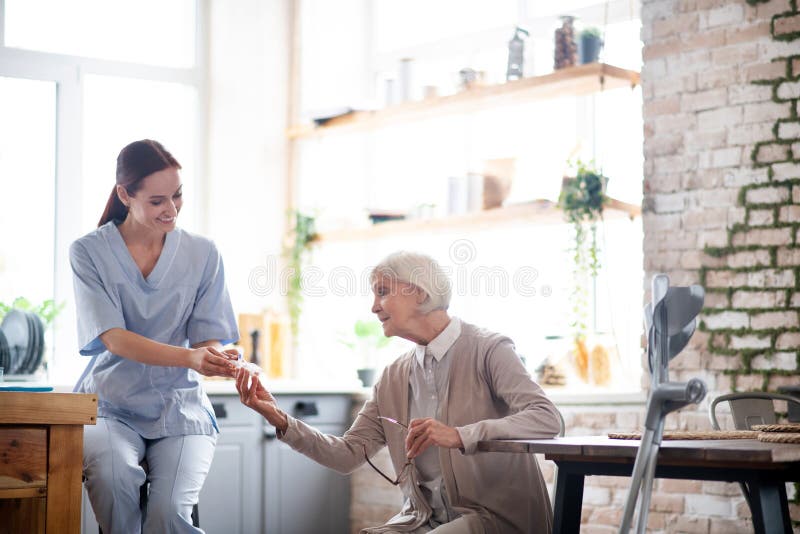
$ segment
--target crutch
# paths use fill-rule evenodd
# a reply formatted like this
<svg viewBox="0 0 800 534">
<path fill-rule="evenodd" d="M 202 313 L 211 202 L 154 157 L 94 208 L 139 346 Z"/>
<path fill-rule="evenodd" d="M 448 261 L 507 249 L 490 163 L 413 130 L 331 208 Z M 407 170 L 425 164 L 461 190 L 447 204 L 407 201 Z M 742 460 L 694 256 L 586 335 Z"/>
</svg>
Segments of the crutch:
<svg viewBox="0 0 800 534">
<path fill-rule="evenodd" d="M 706 389 L 705 383 L 696 378 L 684 383 L 668 381 L 668 364 L 686 345 L 694 332 L 696 325 L 696 316 L 702 309 L 704 298 L 704 289 L 696 285 L 688 287 L 669 287 L 669 279 L 665 274 L 655 275 L 652 282 L 652 302 L 646 306 L 644 311 L 646 331 L 648 335 L 647 352 L 651 378 L 651 389 L 646 410 L 645 427 L 634 465 L 631 485 L 626 502 L 619 534 L 628 534 L 641 489 L 642 497 L 640 501 L 636 533 L 645 533 L 658 452 L 663 434 L 664 421 L 667 414 L 691 403 L 698 403 L 705 397 Z"/>
</svg>

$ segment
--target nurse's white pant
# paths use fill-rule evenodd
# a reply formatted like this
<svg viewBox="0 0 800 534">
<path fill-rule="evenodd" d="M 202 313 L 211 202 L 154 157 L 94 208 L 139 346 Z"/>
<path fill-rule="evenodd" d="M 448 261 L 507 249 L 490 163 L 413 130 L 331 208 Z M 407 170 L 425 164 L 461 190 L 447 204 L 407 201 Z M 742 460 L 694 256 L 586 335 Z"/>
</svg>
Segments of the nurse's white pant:
<svg viewBox="0 0 800 534">
<path fill-rule="evenodd" d="M 97 424 L 84 426 L 84 472 L 88 494 L 97 520 L 104 534 L 194 533 L 203 532 L 191 525 L 191 509 L 198 502 L 199 494 L 213 458 L 216 436 L 192 435 L 169 437 L 151 440 L 143 438 L 128 426 L 113 419 L 97 418 Z M 145 473 L 140 464 L 145 458 L 149 467 L 150 488 L 145 518 L 140 511 L 140 488 L 145 481 Z"/>
</svg>

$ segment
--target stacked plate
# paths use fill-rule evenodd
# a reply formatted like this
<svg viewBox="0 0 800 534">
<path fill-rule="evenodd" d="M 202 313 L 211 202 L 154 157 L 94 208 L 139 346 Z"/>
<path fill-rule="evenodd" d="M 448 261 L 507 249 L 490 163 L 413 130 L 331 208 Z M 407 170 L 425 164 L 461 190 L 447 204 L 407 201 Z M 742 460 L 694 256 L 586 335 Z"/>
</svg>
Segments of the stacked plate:
<svg viewBox="0 0 800 534">
<path fill-rule="evenodd" d="M 4 374 L 7 368 L 10 372 L 11 364 L 11 352 L 7 341 L 3 332 L 0 328 L 0 365 L 4 370 Z"/>
<path fill-rule="evenodd" d="M 0 364 L 4 369 L 5 375 L 33 374 L 42 363 L 44 351 L 44 326 L 37 314 L 15 309 L 8 312 L 0 325 Z"/>
</svg>

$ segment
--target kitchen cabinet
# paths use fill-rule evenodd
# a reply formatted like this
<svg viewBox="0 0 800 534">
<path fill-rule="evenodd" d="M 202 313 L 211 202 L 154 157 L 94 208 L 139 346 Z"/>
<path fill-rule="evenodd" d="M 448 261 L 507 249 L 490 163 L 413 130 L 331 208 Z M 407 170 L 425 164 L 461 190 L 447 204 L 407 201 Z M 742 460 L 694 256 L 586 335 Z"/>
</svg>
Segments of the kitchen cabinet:
<svg viewBox="0 0 800 534">
<path fill-rule="evenodd" d="M 304 534 L 312 532 L 349 533 L 350 477 L 321 466 L 295 451 L 274 437 L 274 427 L 265 427 L 266 443 L 264 449 L 264 475 L 266 499 L 264 510 L 265 532 L 271 534 Z M 341 436 L 349 426 L 351 403 L 351 396 L 341 395 L 275 395 L 281 409 L 325 433 Z"/>
<path fill-rule="evenodd" d="M 200 495 L 199 514 L 200 527 L 208 534 L 304 534 L 310 532 L 349 532 L 350 478 L 319 465 L 277 440 L 274 427 L 268 426 L 260 415 L 241 404 L 236 394 L 214 394 L 209 396 L 215 411 L 220 429 L 213 462 Z M 275 394 L 276 399 L 281 409 L 326 433 L 340 435 L 349 427 L 351 402 L 349 393 L 331 394 Z M 98 528 L 84 489 L 82 533 L 97 534 Z"/>
<path fill-rule="evenodd" d="M 349 528 L 349 479 L 306 458 L 278 440 L 274 429 L 258 414 L 242 405 L 236 395 L 210 395 L 221 431 L 211 469 L 200 496 L 200 526 L 208 534 L 249 534 L 261 532 L 272 534 L 304 534 L 310 532 L 347 532 Z M 349 426 L 351 396 L 344 394 L 323 395 L 319 394 L 295 395 L 275 394 L 280 409 L 326 433 L 341 435 Z"/>
<path fill-rule="evenodd" d="M 92 394 L 19 391 L 0 392 L 2 399 L 0 411 L 0 532 L 53 533 L 77 534 L 80 527 L 79 507 L 81 492 L 81 472 L 84 425 L 96 425 L 97 407 L 97 396 Z"/>
<path fill-rule="evenodd" d="M 200 527 L 208 534 L 248 534 L 261 532 L 260 516 L 264 501 L 262 489 L 262 416 L 240 403 L 238 396 L 232 395 L 210 396 L 220 429 L 213 462 L 200 495 L 199 514 Z"/>
</svg>

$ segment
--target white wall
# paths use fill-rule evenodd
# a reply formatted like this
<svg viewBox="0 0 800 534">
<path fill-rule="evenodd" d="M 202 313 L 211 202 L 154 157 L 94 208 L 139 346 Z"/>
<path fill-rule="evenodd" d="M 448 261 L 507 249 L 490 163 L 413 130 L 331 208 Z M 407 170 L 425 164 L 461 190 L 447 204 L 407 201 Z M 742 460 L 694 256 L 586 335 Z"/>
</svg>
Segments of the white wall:
<svg viewBox="0 0 800 534">
<path fill-rule="evenodd" d="M 252 269 L 265 265 L 268 257 L 280 255 L 280 241 L 285 221 L 286 124 L 289 78 L 289 0 L 237 0 L 236 2 L 214 1 L 210 3 L 209 94 L 207 217 L 203 231 L 216 242 L 223 255 L 227 281 L 236 313 L 259 311 L 278 302 L 278 295 L 258 296 L 248 288 L 248 279 Z"/>
</svg>

